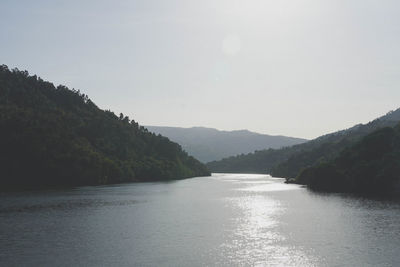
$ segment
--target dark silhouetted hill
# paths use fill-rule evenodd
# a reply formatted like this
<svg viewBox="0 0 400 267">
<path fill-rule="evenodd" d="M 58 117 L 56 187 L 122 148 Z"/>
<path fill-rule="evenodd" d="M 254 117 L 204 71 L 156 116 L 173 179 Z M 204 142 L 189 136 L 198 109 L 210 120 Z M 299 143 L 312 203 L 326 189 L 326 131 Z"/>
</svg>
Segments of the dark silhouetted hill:
<svg viewBox="0 0 400 267">
<path fill-rule="evenodd" d="M 51 83 L 30 75 L 26 71 L 10 70 L 3 64 L 0 69 L 0 187 L 3 189 L 7 187 L 60 186 L 93 185 L 137 181 L 168 180 L 188 177 L 210 175 L 205 166 L 182 150 L 178 144 L 171 142 L 168 138 L 153 134 L 136 122 L 121 114 L 117 116 L 112 112 L 99 109 L 87 96 L 75 90 L 71 90 L 63 86 L 56 87 Z"/>
<path fill-rule="evenodd" d="M 294 181 L 298 183 L 307 185 L 312 189 L 321 191 L 336 192 L 346 192 L 366 194 L 379 194 L 400 193 L 400 124 L 393 128 L 387 127 L 378 130 L 364 137 L 358 142 L 344 149 L 339 156 L 332 160 L 321 163 L 303 170 Z"/>
</svg>

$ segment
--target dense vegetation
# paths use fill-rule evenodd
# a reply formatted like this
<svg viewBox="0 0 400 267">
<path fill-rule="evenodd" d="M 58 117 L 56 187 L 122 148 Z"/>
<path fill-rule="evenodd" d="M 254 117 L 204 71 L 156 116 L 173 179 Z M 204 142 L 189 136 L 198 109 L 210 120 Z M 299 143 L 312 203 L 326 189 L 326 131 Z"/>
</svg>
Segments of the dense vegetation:
<svg viewBox="0 0 400 267">
<path fill-rule="evenodd" d="M 400 124 L 394 128 L 384 128 L 376 131 L 365 137 L 360 141 L 342 151 L 339 156 L 334 159 L 303 170 L 296 179 L 296 183 L 306 184 L 312 189 L 337 192 L 351 192 L 372 194 L 394 192 L 400 192 Z"/>
<path fill-rule="evenodd" d="M 302 143 L 306 142 L 307 140 L 299 138 L 280 136 L 275 136 L 263 134 L 260 134 L 246 130 L 226 131 L 221 131 L 212 128 L 198 127 L 186 128 L 172 127 L 146 126 L 148 130 L 167 137 L 173 141 L 178 143 L 189 153 L 198 159 L 203 162 L 208 162 L 221 159 L 229 156 L 252 152 L 259 149 L 275 148 L 275 149 Z"/>
<path fill-rule="evenodd" d="M 360 124 L 346 130 L 336 132 L 331 134 L 325 135 L 305 143 L 280 149 L 271 149 L 259 151 L 245 155 L 241 155 L 224 159 L 220 161 L 209 162 L 207 165 L 212 172 L 239 172 L 262 173 L 269 173 L 277 177 L 293 178 L 297 176 L 301 170 L 336 158 L 342 150 L 358 141 L 366 135 L 378 129 L 385 127 L 394 127 L 400 120 L 400 109 L 387 114 L 365 125 Z"/>
<path fill-rule="evenodd" d="M 75 90 L 71 90 L 62 85 L 57 87 L 35 76 L 29 76 L 27 71 L 10 70 L 4 64 L 0 68 L 0 187 L 85 185 L 102 184 L 136 181 L 163 180 L 208 175 L 209 173 L 205 166 L 182 150 L 178 144 L 171 142 L 168 138 L 153 134 L 137 123 L 122 114 L 116 116 L 113 112 L 101 110 L 85 95 Z"/>
</svg>

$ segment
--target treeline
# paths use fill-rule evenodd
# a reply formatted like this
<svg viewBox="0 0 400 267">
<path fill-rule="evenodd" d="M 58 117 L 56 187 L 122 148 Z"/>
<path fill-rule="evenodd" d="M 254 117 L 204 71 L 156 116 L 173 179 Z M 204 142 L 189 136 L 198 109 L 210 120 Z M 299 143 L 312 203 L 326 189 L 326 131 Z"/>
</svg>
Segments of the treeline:
<svg viewBox="0 0 400 267">
<path fill-rule="evenodd" d="M 383 116 L 365 125 L 360 124 L 348 129 L 325 135 L 305 143 L 280 149 L 271 149 L 259 151 L 245 155 L 241 155 L 228 158 L 218 161 L 207 163 L 207 165 L 211 171 L 216 172 L 269 173 L 276 177 L 295 178 L 303 169 L 317 165 L 335 159 L 343 149 L 361 140 L 360 139 L 378 129 L 385 127 L 394 127 L 400 120 L 400 109 L 390 112 Z"/>
<path fill-rule="evenodd" d="M 270 174 L 272 169 L 280 163 L 284 161 L 290 157 L 298 146 L 299 145 L 295 145 L 295 146 L 278 149 L 273 149 L 259 150 L 252 153 L 246 154 L 241 154 L 236 156 L 232 156 L 221 160 L 215 161 L 210 162 L 206 164 L 209 169 L 213 172 L 228 173 L 265 173 Z"/>
<path fill-rule="evenodd" d="M 375 194 L 400 193 L 400 124 L 393 128 L 384 128 L 376 131 L 365 137 L 360 141 L 353 145 L 348 147 L 341 152 L 339 156 L 332 160 L 320 163 L 317 165 L 303 170 L 295 180 L 294 182 L 307 185 L 312 189 L 331 192 L 347 192 L 367 194 Z"/>
<path fill-rule="evenodd" d="M 153 134 L 133 120 L 122 114 L 116 116 L 113 112 L 101 110 L 85 95 L 76 90 L 61 86 L 55 87 L 52 83 L 44 81 L 36 76 L 30 76 L 27 71 L 9 70 L 7 66 L 1 65 L 0 71 L 0 183 L 2 187 L 86 185 L 103 184 L 136 181 L 165 180 L 210 175 L 205 166 L 182 150 L 179 145 L 160 135 Z"/>
</svg>

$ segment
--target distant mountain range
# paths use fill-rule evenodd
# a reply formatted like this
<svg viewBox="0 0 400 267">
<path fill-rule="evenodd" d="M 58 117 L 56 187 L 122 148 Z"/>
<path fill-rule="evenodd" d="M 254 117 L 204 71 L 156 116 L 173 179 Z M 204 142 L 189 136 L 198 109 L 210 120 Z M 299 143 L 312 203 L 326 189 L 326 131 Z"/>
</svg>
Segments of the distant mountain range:
<svg viewBox="0 0 400 267">
<path fill-rule="evenodd" d="M 153 126 L 144 126 L 150 131 L 167 137 L 172 141 L 179 143 L 186 152 L 203 162 L 208 162 L 221 159 L 227 157 L 252 152 L 256 150 L 261 150 L 271 148 L 277 149 L 306 142 L 306 139 L 282 136 L 275 136 L 251 132 L 247 130 L 227 131 L 221 131 L 213 128 L 197 127 L 188 128 Z"/>
<path fill-rule="evenodd" d="M 389 112 L 385 115 L 374 120 L 366 124 L 358 124 L 348 129 L 339 131 L 319 137 L 305 143 L 281 149 L 270 149 L 223 159 L 223 160 L 211 162 L 207 164 L 208 168 L 213 172 L 269 173 L 276 177 L 294 178 L 304 169 L 318 165 L 324 162 L 331 161 L 340 155 L 341 152 L 346 148 L 354 145 L 358 142 L 365 136 L 379 129 L 386 127 L 394 127 L 400 122 L 400 109 Z"/>
</svg>

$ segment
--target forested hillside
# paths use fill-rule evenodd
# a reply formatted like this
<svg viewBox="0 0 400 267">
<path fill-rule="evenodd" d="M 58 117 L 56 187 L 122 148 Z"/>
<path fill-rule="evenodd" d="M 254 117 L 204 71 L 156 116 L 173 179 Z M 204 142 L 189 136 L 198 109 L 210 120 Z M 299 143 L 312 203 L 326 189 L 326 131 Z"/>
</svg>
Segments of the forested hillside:
<svg viewBox="0 0 400 267">
<path fill-rule="evenodd" d="M 269 173 L 277 177 L 293 178 L 297 176 L 302 169 L 318 164 L 325 161 L 331 160 L 338 156 L 341 151 L 348 146 L 353 144 L 366 135 L 378 129 L 385 127 L 393 127 L 399 122 L 400 116 L 400 108 L 366 124 L 360 124 L 348 129 L 325 135 L 305 143 L 276 150 L 272 149 L 259 151 L 245 155 L 241 155 L 224 159 L 220 161 L 216 161 L 206 164 L 212 172 L 242 172 Z"/>
<path fill-rule="evenodd" d="M 208 162 L 221 159 L 227 157 L 252 152 L 256 150 L 272 148 L 276 149 L 302 143 L 306 142 L 308 140 L 298 138 L 283 136 L 275 136 L 251 132 L 247 130 L 225 131 L 221 131 L 212 128 L 198 127 L 187 128 L 173 127 L 149 126 L 145 126 L 151 131 L 169 138 L 173 141 L 179 143 L 183 148 L 187 152 L 203 162 Z"/>
<path fill-rule="evenodd" d="M 294 182 L 308 185 L 311 189 L 338 192 L 351 192 L 372 194 L 400 192 L 400 124 L 394 128 L 384 128 L 376 131 L 368 135 L 358 142 L 342 151 L 339 156 L 334 159 L 303 170 Z"/>
<path fill-rule="evenodd" d="M 99 109 L 86 95 L 62 86 L 55 87 L 52 83 L 44 81 L 36 76 L 29 76 L 27 71 L 9 70 L 7 66 L 1 65 L 0 70 L 0 182 L 1 188 L 10 187 L 84 185 L 103 184 L 136 181 L 162 180 L 209 175 L 207 168 L 197 160 L 184 152 L 178 144 L 171 142 L 168 138 L 153 134 L 136 122 L 121 114 L 117 116 L 112 112 Z"/>
</svg>

